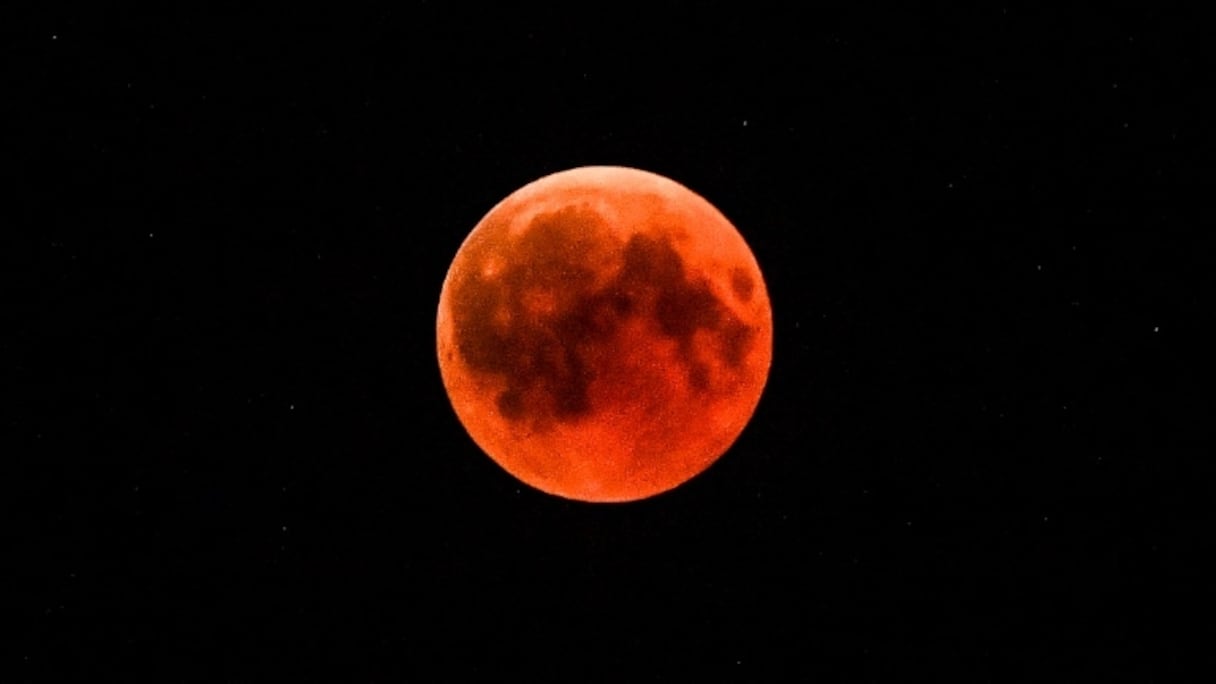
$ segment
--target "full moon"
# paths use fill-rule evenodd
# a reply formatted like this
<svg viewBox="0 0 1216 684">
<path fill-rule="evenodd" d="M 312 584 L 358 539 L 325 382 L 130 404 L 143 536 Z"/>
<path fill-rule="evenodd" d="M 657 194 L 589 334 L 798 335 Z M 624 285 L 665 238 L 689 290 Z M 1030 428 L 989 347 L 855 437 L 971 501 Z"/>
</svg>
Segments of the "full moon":
<svg viewBox="0 0 1216 684">
<path fill-rule="evenodd" d="M 560 171 L 523 186 L 492 208 L 463 241 L 444 279 L 437 314 L 437 352 L 442 381 L 455 412 L 474 442 L 501 467 L 525 484 L 559 497 L 590 502 L 620 502 L 644 499 L 672 489 L 707 469 L 736 441 L 755 411 L 768 376 L 772 351 L 772 314 L 767 290 L 754 256 L 737 229 L 708 201 L 674 180 L 633 168 L 597 166 Z"/>
</svg>

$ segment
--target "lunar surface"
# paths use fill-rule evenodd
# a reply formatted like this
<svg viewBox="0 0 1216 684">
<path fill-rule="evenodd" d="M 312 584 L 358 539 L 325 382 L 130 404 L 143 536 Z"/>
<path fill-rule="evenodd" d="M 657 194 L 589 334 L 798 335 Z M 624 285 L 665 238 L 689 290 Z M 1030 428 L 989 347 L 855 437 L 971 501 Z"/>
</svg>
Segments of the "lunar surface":
<svg viewBox="0 0 1216 684">
<path fill-rule="evenodd" d="M 442 380 L 456 414 L 474 442 L 500 466 L 526 484 L 564 498 L 595 502 L 621 502 L 646 498 L 674 488 L 710 467 L 736 440 L 754 413 L 768 376 L 772 348 L 771 306 L 755 257 L 733 225 L 705 199 L 672 180 L 644 171 L 620 167 L 583 167 L 549 175 L 519 189 L 494 207 L 476 226 L 459 249 L 443 283 L 437 318 L 437 351 Z"/>
</svg>

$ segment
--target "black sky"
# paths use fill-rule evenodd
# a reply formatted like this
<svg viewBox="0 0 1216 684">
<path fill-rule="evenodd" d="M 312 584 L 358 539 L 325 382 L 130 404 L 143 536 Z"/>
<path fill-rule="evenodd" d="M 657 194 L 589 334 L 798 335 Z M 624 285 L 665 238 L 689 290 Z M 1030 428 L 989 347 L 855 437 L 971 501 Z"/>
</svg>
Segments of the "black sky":
<svg viewBox="0 0 1216 684">
<path fill-rule="evenodd" d="M 1198 21 L 1169 11 L 1033 12 L 998 5 L 952 14 L 864 7 L 771 14 L 749 5 L 710 10 L 693 3 L 522 11 L 422 2 L 275 11 L 180 3 L 153 9 L 18 10 L 2 36 L 3 246 L 13 283 L 2 337 L 6 459 L 16 494 L 14 564 L 22 636 L 4 668 L 20 682 L 113 676 L 160 681 L 394 681 L 434 671 L 451 680 L 523 666 L 539 678 L 662 681 L 690 665 L 744 680 L 787 680 L 804 671 L 852 680 L 1186 680 L 1190 651 L 1182 619 L 1207 589 L 1194 563 L 1213 543 L 1195 522 L 1211 516 L 1210 420 L 1190 356 L 1213 311 L 1199 299 L 1214 250 L 1200 209 L 1200 139 L 1207 136 Z M 718 465 L 678 490 L 631 506 L 594 506 L 556 499 L 519 485 L 477 450 L 454 416 L 441 387 L 434 349 L 434 315 L 445 270 L 467 232 L 501 197 L 544 174 L 589 163 L 634 166 L 667 175 L 707 197 L 737 225 L 764 271 L 777 325 L 771 378 L 752 423 Z"/>
</svg>

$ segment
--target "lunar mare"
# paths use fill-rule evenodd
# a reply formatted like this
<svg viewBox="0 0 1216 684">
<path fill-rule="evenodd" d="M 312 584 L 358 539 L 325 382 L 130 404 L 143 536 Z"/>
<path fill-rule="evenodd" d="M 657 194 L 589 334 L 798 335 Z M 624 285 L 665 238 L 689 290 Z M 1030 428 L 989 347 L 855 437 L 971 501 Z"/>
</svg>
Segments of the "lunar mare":
<svg viewBox="0 0 1216 684">
<path fill-rule="evenodd" d="M 771 363 L 771 313 L 766 288 L 751 251 L 731 223 L 704 199 L 673 181 L 651 173 L 620 167 L 583 167 L 547 176 L 518 190 L 494 207 L 465 239 L 445 278 L 437 318 L 437 348 L 442 379 L 456 414 L 474 441 L 505 470 L 532 487 L 566 498 L 600 502 L 637 500 L 670 490 L 706 469 L 734 443 L 756 408 Z"/>
</svg>

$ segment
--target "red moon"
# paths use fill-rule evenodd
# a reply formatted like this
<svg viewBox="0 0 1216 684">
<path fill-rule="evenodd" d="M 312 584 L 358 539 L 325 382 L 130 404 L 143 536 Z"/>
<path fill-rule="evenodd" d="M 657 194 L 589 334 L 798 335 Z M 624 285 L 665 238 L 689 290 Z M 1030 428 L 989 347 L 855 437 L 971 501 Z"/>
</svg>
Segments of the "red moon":
<svg viewBox="0 0 1216 684">
<path fill-rule="evenodd" d="M 519 189 L 493 207 L 464 240 L 446 275 L 437 312 L 437 351 L 442 380 L 456 414 L 474 442 L 505 470 L 526 484 L 559 497 L 590 502 L 621 502 L 643 499 L 670 490 L 705 470 L 733 444 L 754 413 L 768 376 L 772 350 L 772 316 L 768 294 L 755 258 L 736 228 L 705 199 L 669 178 L 632 168 L 601 166 L 576 168 L 546 176 Z"/>
</svg>

